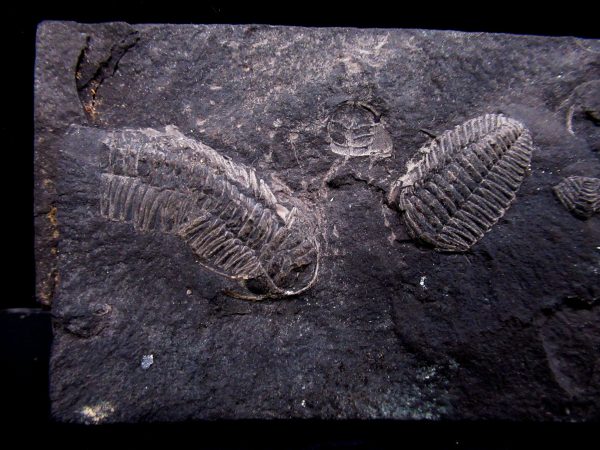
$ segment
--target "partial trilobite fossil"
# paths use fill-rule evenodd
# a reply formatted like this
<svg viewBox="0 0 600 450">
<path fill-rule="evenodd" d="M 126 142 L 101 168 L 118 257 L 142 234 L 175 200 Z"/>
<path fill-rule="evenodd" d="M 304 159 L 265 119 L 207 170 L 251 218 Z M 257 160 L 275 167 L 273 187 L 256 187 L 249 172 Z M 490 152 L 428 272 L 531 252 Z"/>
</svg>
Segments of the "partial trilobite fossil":
<svg viewBox="0 0 600 450">
<path fill-rule="evenodd" d="M 308 289 L 316 280 L 318 271 L 319 247 L 316 218 L 305 204 L 293 196 L 289 188 L 273 179 L 273 188 L 257 177 L 254 170 L 231 161 L 204 144 L 184 136 L 174 127 L 166 127 L 164 132 L 151 129 L 128 129 L 112 132 L 104 142 L 110 149 L 107 173 L 102 174 L 101 215 L 112 220 L 128 223 L 140 232 L 159 232 L 177 235 L 187 243 L 202 266 L 227 278 L 237 280 L 246 288 L 247 292 L 229 292 L 233 296 L 246 299 L 274 298 L 298 294 Z"/>
<path fill-rule="evenodd" d="M 563 103 L 561 107 L 566 107 L 566 126 L 568 131 L 572 134 L 582 138 L 588 143 L 592 151 L 600 152 L 600 79 L 587 81 L 577 86 Z"/>
<path fill-rule="evenodd" d="M 338 106 L 329 119 L 327 126 L 328 136 L 331 151 L 337 154 L 349 156 L 386 155 L 391 154 L 392 144 L 391 138 L 380 119 L 380 115 L 370 106 L 362 102 L 348 101 Z"/>
<path fill-rule="evenodd" d="M 447 131 L 419 150 L 418 154 L 409 162 L 407 173 L 394 183 L 387 200 L 401 211 L 409 232 L 412 237 L 433 245 L 437 251 L 457 252 L 466 251 L 479 240 L 505 213 L 514 199 L 522 181 L 529 172 L 532 153 L 532 140 L 529 131 L 520 123 L 503 115 L 485 114 Z"/>
<path fill-rule="evenodd" d="M 600 210 L 600 179 L 596 178 L 577 176 L 571 176 L 563 180 L 557 185 L 553 187 L 553 191 L 562 204 L 572 213 L 576 216 L 582 218 L 587 219 Z"/>
<path fill-rule="evenodd" d="M 567 114 L 567 125 L 568 131 L 574 134 L 573 125 L 573 119 L 578 115 L 586 119 L 592 121 L 596 126 L 600 125 L 600 80 L 591 80 L 583 83 L 576 87 L 564 104 L 568 105 Z"/>
</svg>

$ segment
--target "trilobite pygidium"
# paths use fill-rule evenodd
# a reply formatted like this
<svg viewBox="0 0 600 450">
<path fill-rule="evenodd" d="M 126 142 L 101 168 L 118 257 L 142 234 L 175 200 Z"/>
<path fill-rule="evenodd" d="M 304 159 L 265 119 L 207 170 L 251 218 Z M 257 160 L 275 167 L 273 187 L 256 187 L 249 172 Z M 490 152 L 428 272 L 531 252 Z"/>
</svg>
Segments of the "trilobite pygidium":
<svg viewBox="0 0 600 450">
<path fill-rule="evenodd" d="M 530 170 L 532 151 L 532 141 L 530 133 L 521 123 L 502 115 L 486 114 L 447 131 L 419 150 L 418 155 L 409 162 L 407 173 L 394 183 L 388 198 L 389 202 L 401 211 L 408 230 L 412 237 L 434 246 L 437 251 L 457 252 L 466 251 L 483 237 L 505 213 L 513 201 L 521 183 Z"/>
<path fill-rule="evenodd" d="M 553 188 L 554 193 L 567 210 L 579 218 L 586 219 L 590 217 L 600 210 L 600 179 L 596 178 L 577 176 L 571 176 L 563 180 Z"/>
<path fill-rule="evenodd" d="M 206 145 L 186 137 L 171 125 L 163 132 L 151 129 L 127 129 L 110 133 L 104 142 L 110 148 L 108 171 L 102 175 L 101 214 L 108 219 L 132 224 L 135 229 L 142 232 L 159 232 L 177 235 L 187 243 L 202 266 L 227 278 L 237 280 L 245 287 L 245 292 L 228 292 L 234 297 L 255 300 L 293 295 L 306 291 L 317 278 L 319 246 L 316 236 L 316 221 L 310 210 L 283 185 L 274 181 L 273 189 L 257 176 L 253 169 L 234 163 Z"/>
<path fill-rule="evenodd" d="M 362 102 L 348 101 L 338 106 L 329 119 L 327 124 L 328 138 L 331 151 L 337 154 L 349 156 L 386 155 L 391 152 L 392 146 L 391 138 L 380 119 L 380 115 L 370 106 Z"/>
</svg>

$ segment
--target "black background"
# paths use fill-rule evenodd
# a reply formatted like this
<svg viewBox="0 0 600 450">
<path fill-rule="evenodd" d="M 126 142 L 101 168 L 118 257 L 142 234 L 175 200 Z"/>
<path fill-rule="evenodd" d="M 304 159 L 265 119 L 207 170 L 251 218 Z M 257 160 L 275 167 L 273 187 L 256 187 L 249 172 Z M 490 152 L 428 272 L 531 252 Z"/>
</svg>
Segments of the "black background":
<svg viewBox="0 0 600 450">
<path fill-rule="evenodd" d="M 1 122 L 3 181 L 2 201 L 3 229 L 3 292 L 0 308 L 0 370 L 1 375 L 0 427 L 3 441 L 15 436 L 23 443 L 32 439 L 51 445 L 73 441 L 81 445 L 123 443 L 123 438 L 142 447 L 155 443 L 160 438 L 174 443 L 184 438 L 197 448 L 256 448 L 351 449 L 374 448 L 503 449 L 522 448 L 597 448 L 600 421 L 590 424 L 570 424 L 498 422 L 404 422 L 382 421 L 361 422 L 349 421 L 258 421 L 87 427 L 56 424 L 49 419 L 47 370 L 51 337 L 51 313 L 36 303 L 34 292 L 33 225 L 33 75 L 36 25 L 43 20 L 72 20 L 82 22 L 124 21 L 132 23 L 251 23 L 281 25 L 377 28 L 418 28 L 600 38 L 600 24 L 591 2 L 551 3 L 527 7 L 524 2 L 480 2 L 469 5 L 450 2 L 439 4 L 421 0 L 410 3 L 361 0 L 336 4 L 321 2 L 281 2 L 272 6 L 248 2 L 238 5 L 232 3 L 177 1 L 153 2 L 142 0 L 116 2 L 99 0 L 88 2 L 50 2 L 40 5 L 26 2 L 5 7 L 1 29 L 3 48 L 1 72 L 5 116 Z"/>
</svg>

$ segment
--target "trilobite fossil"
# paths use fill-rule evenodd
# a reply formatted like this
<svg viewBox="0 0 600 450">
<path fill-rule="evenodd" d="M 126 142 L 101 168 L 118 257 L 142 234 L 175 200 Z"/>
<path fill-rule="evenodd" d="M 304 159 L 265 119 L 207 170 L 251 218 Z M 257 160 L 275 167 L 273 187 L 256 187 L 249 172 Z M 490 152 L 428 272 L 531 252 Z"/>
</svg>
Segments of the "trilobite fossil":
<svg viewBox="0 0 600 450">
<path fill-rule="evenodd" d="M 409 162 L 407 173 L 395 182 L 388 197 L 389 202 L 401 211 L 409 233 L 413 237 L 434 246 L 437 251 L 456 252 L 466 251 L 483 237 L 505 213 L 513 201 L 522 181 L 529 172 L 532 153 L 532 140 L 529 131 L 519 122 L 503 115 L 487 114 L 468 121 L 442 134 L 419 150 L 418 155 Z"/>
<path fill-rule="evenodd" d="M 348 101 L 338 106 L 329 119 L 327 126 L 330 149 L 337 154 L 351 156 L 383 155 L 390 154 L 392 147 L 391 137 L 380 120 L 380 115 L 370 106 L 362 102 Z"/>
<path fill-rule="evenodd" d="M 582 138 L 588 143 L 592 151 L 600 152 L 600 79 L 597 79 L 584 82 L 577 86 L 562 104 L 561 107 L 566 107 L 566 127 L 569 132 Z"/>
<path fill-rule="evenodd" d="M 553 187 L 553 191 L 559 200 L 571 213 L 580 218 L 587 219 L 600 210 L 600 179 L 580 176 L 572 176 L 562 180 L 559 184 Z"/>
<path fill-rule="evenodd" d="M 102 175 L 101 214 L 105 218 L 131 224 L 139 232 L 158 232 L 176 235 L 188 244 L 202 266 L 229 279 L 238 280 L 248 292 L 228 292 L 232 296 L 247 299 L 275 298 L 298 294 L 307 290 L 316 281 L 318 270 L 319 248 L 316 219 L 304 203 L 292 195 L 290 189 L 273 179 L 273 188 L 258 177 L 254 170 L 234 162 L 207 146 L 185 136 L 172 126 L 163 132 L 151 129 L 128 129 L 112 132 L 104 142 L 110 148 L 107 172 Z"/>
</svg>

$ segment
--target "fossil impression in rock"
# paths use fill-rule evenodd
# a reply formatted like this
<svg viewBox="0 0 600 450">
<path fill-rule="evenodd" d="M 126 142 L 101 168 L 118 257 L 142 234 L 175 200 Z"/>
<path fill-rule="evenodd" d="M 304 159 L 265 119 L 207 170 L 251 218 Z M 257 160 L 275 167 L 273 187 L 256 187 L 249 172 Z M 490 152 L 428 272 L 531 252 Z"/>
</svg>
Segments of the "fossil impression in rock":
<svg viewBox="0 0 600 450">
<path fill-rule="evenodd" d="M 380 155 L 385 156 L 391 154 L 392 144 L 391 138 L 380 119 L 380 115 L 370 106 L 362 102 L 348 101 L 339 105 L 330 117 L 327 125 L 328 139 L 331 151 L 337 154 L 348 156 L 359 156 Z"/>
<path fill-rule="evenodd" d="M 407 172 L 394 183 L 388 197 L 389 202 L 400 210 L 410 235 L 435 247 L 437 251 L 454 252 L 466 251 L 482 238 L 505 213 L 515 198 L 516 193 L 525 177 L 529 173 L 532 153 L 532 141 L 530 133 L 520 122 L 502 115 L 485 114 L 445 132 L 419 150 L 418 154 L 408 163 Z"/>
<path fill-rule="evenodd" d="M 273 188 L 258 177 L 254 170 L 232 161 L 202 143 L 186 137 L 176 127 L 168 126 L 164 132 L 151 129 L 125 129 L 112 132 L 103 142 L 109 147 L 108 171 L 102 174 L 101 215 L 110 220 L 131 224 L 136 231 L 173 234 L 185 241 L 203 267 L 230 279 L 237 280 L 245 287 L 244 292 L 229 292 L 231 296 L 253 300 L 282 297 L 301 293 L 311 287 L 317 279 L 319 252 L 316 219 L 305 204 L 293 196 L 289 188 L 274 179 Z"/>
<path fill-rule="evenodd" d="M 562 180 L 559 184 L 553 187 L 554 193 L 567 210 L 576 216 L 585 219 L 587 219 L 600 210 L 600 179 L 580 176 L 572 176 Z"/>
<path fill-rule="evenodd" d="M 600 126 L 600 78 L 595 80 L 587 81 L 577 86 L 563 105 L 568 105 L 566 119 L 567 130 L 572 134 L 576 134 L 574 130 L 574 119 L 579 115 L 592 122 L 596 126 Z"/>
</svg>

